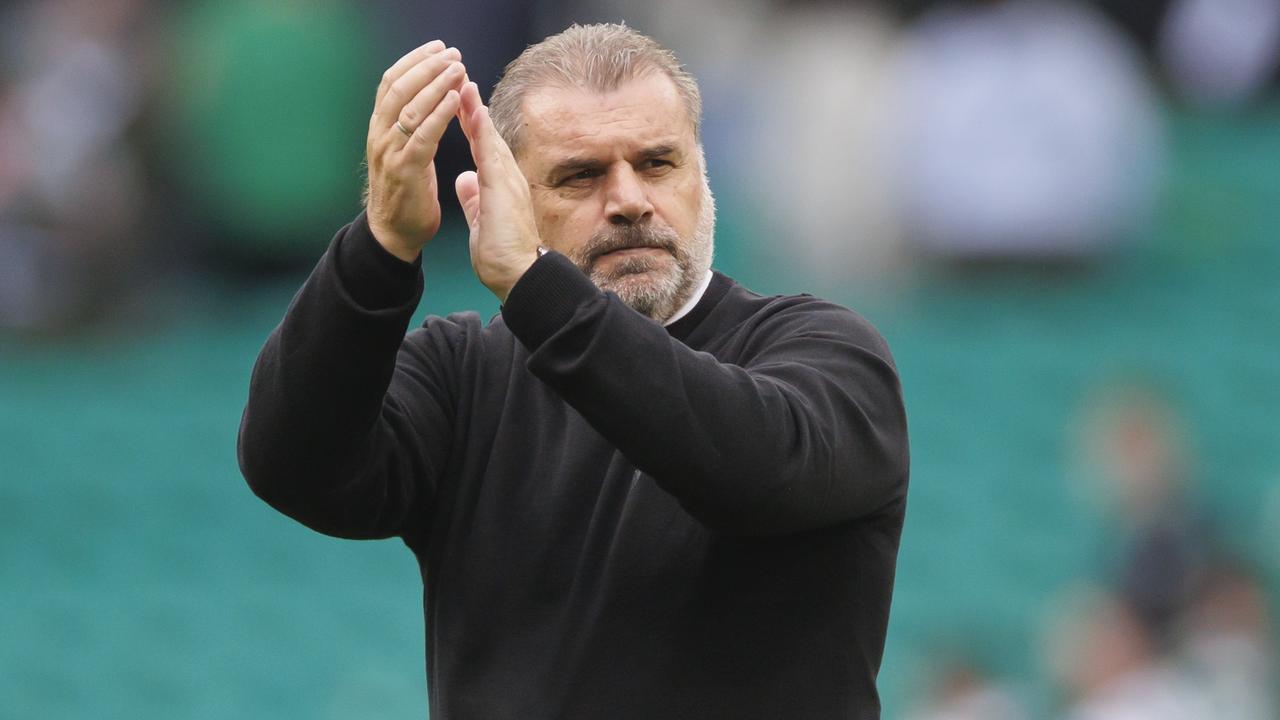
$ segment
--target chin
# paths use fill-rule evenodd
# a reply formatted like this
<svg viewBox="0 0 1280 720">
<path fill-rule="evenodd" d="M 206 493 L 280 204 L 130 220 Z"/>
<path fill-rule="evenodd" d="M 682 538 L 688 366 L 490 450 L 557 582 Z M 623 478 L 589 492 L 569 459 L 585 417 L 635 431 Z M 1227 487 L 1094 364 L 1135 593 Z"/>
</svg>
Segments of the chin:
<svg viewBox="0 0 1280 720">
<path fill-rule="evenodd" d="M 617 294 L 621 300 L 633 309 L 659 322 L 663 321 L 672 315 L 679 306 L 679 296 L 684 284 L 683 274 L 677 266 L 667 268 L 638 269 L 630 272 L 618 273 L 611 273 L 609 278 L 598 280 L 597 285 L 603 289 Z"/>
</svg>

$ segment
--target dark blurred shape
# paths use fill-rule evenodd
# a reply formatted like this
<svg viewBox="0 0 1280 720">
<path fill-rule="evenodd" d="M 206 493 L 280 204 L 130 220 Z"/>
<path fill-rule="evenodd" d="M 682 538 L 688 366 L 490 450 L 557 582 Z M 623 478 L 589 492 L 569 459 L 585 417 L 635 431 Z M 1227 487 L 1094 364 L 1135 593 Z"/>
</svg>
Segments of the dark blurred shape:
<svg viewBox="0 0 1280 720">
<path fill-rule="evenodd" d="M 960 260 L 1076 260 L 1094 257 L 1117 243 L 1137 236 L 1149 223 L 1161 177 L 1163 146 L 1161 123 L 1139 52 L 1103 15 L 1083 4 L 1049 0 L 1009 0 L 1001 2 L 961 3 L 935 7 L 909 28 L 897 84 L 901 97 L 896 108 L 901 216 L 915 245 L 931 255 Z"/>
<path fill-rule="evenodd" d="M 1155 46 L 1160 26 L 1169 6 L 1174 0 L 1091 0 L 1121 28 L 1125 30 L 1148 55 Z"/>
<path fill-rule="evenodd" d="M 164 101 L 166 137 L 165 160 L 177 183 L 175 198 L 183 211 L 174 219 L 177 242 L 198 242 L 216 256 L 247 264 L 276 265 L 311 263 L 334 231 L 358 213 L 367 122 L 380 72 L 372 58 L 375 42 L 365 18 L 354 5 L 339 0 L 258 3 L 247 0 L 196 0 L 181 7 L 174 15 L 168 59 L 170 70 Z"/>
<path fill-rule="evenodd" d="M 142 115 L 149 87 L 147 3 L 137 0 L 62 0 L 9 4 L 0 16 L 4 47 L 0 72 L 0 330 L 35 332 L 56 330 L 106 313 L 129 288 L 145 244 L 143 210 L 149 198 L 141 152 L 132 132 Z"/>
</svg>

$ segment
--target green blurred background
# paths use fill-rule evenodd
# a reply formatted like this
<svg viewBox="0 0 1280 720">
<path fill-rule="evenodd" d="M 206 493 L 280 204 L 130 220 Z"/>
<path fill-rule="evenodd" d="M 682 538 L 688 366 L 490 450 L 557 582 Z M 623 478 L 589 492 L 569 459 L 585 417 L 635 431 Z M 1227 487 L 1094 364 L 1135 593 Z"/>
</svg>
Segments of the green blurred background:
<svg viewBox="0 0 1280 720">
<path fill-rule="evenodd" d="M 42 240 L 12 240 L 0 284 L 31 274 L 52 279 L 48 312 L 12 312 L 0 338 L 0 718 L 410 718 L 426 714 L 422 584 L 410 553 L 398 542 L 349 542 L 319 536 L 275 513 L 249 493 L 236 467 L 235 438 L 254 356 L 335 227 L 358 211 L 363 125 L 377 75 L 408 46 L 343 2 L 256 12 L 246 4 L 198 4 L 157 21 L 146 3 L 116 2 L 115 38 L 148 38 L 136 112 L 120 127 L 121 144 L 139 148 L 139 212 L 111 224 L 82 254 L 61 241 L 100 226 L 19 191 L 0 195 L 10 237 Z M 1029 717 L 1055 716 L 1070 704 L 1045 634 L 1074 588 L 1112 584 L 1125 533 L 1085 446 L 1097 398 L 1133 379 L 1155 389 L 1177 423 L 1190 502 L 1211 522 L 1216 543 L 1258 578 L 1274 615 L 1280 578 L 1280 104 L 1265 89 L 1247 104 L 1223 109 L 1160 96 L 1165 161 L 1153 211 L 1127 241 L 1067 262 L 972 261 L 921 253 L 878 276 L 812 271 L 753 206 L 730 155 L 712 152 L 711 169 L 721 208 L 717 266 L 761 293 L 812 291 L 859 309 L 881 329 L 896 354 L 906 394 L 913 450 L 912 486 L 881 683 L 888 719 L 917 713 L 934 693 L 939 667 L 956 655 L 1018 699 Z M 453 219 L 427 250 L 424 314 L 467 309 L 493 314 L 497 304 L 470 274 L 463 231 Z M 38 4 L 11 3 L 3 9 L 28 32 L 6 34 L 6 49 L 25 48 L 40 26 Z M 282 110 L 266 66 L 306 75 Z M 6 65 L 9 107 L 40 64 Z M 59 259 L 19 266 L 23 241 Z M 9 143 L 0 158 L 12 171 L 24 158 Z M 65 299 L 66 276 L 93 291 Z M 89 13 L 88 4 L 60 3 L 68 18 Z M 707 96 L 731 105 L 732 82 Z M 729 125 L 712 107 L 707 133 Z"/>
</svg>

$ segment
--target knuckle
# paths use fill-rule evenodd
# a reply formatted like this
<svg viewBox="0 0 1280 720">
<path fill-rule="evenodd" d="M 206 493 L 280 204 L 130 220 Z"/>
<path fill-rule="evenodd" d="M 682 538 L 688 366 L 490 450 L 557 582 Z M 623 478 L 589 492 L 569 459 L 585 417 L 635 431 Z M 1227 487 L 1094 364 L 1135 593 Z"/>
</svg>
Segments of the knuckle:
<svg viewBox="0 0 1280 720">
<path fill-rule="evenodd" d="M 429 137 L 430 133 L 416 133 L 409 139 L 409 143 L 414 145 L 422 150 L 433 154 L 436 147 L 436 142 L 433 138 Z"/>
<path fill-rule="evenodd" d="M 388 87 L 385 99 L 393 103 L 403 103 L 404 88 L 403 84 L 404 80 L 403 77 L 394 82 Z"/>
</svg>

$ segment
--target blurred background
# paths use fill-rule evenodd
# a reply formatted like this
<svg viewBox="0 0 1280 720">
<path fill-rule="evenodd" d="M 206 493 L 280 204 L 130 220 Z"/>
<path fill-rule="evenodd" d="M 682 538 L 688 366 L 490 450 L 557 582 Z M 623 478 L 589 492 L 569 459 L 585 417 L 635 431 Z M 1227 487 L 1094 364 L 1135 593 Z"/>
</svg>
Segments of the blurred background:
<svg viewBox="0 0 1280 720">
<path fill-rule="evenodd" d="M 353 543 L 316 536 L 252 497 L 235 466 L 235 435 L 255 354 L 334 231 L 358 212 L 365 127 L 380 72 L 411 47 L 438 36 L 459 47 L 486 95 L 502 66 L 528 44 L 575 21 L 624 20 L 676 50 L 702 83 L 710 176 L 720 204 L 717 266 L 762 293 L 811 291 L 853 306 L 877 324 L 893 346 L 905 387 L 913 444 L 912 490 L 881 682 L 886 719 L 939 720 L 1047 718 L 1260 720 L 1278 717 L 1276 616 L 1280 576 L 1280 9 L 1278 0 L 1008 0 L 886 3 L 762 0 L 524 2 L 38 0 L 0 3 L 0 718 L 416 718 L 426 713 L 420 580 L 411 555 L 399 542 Z M 424 314 L 468 309 L 492 315 L 497 304 L 471 275 L 462 225 L 450 198 L 445 229 L 427 250 Z M 440 160 L 443 182 L 467 166 L 462 136 L 452 128 Z"/>
</svg>

